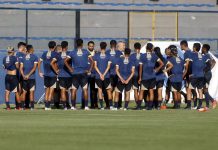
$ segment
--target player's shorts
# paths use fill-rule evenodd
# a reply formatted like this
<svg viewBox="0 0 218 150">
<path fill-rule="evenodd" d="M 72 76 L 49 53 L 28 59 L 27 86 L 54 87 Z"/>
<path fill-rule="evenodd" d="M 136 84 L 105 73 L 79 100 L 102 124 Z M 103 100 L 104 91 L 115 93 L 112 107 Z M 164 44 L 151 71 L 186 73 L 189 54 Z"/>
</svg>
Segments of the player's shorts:
<svg viewBox="0 0 218 150">
<path fill-rule="evenodd" d="M 60 89 L 64 89 L 69 90 L 67 89 L 71 88 L 72 84 L 72 77 L 61 77 L 57 78 L 59 79 L 59 85 Z"/>
<path fill-rule="evenodd" d="M 133 90 L 138 90 L 139 88 L 139 86 L 138 81 L 140 79 L 136 76 L 135 75 L 132 79 L 132 86 Z"/>
<path fill-rule="evenodd" d="M 13 92 L 17 92 L 18 90 L 19 81 L 18 80 L 17 75 L 8 75 L 8 73 L 5 77 L 5 89 L 8 91 Z"/>
<path fill-rule="evenodd" d="M 132 86 L 132 81 L 130 80 L 128 84 L 124 84 L 120 81 L 119 80 L 115 89 L 116 92 L 122 93 L 124 89 L 126 91 L 124 92 L 129 92 L 131 90 Z"/>
<path fill-rule="evenodd" d="M 81 88 L 86 89 L 88 88 L 88 75 L 85 73 L 81 74 L 76 74 L 72 76 L 72 89 L 78 89 L 81 85 Z"/>
<path fill-rule="evenodd" d="M 22 85 L 22 89 L 27 92 L 28 91 L 35 91 L 35 88 L 36 84 L 35 79 L 31 79 L 27 80 L 23 80 Z"/>
<path fill-rule="evenodd" d="M 44 76 L 44 87 L 47 88 L 56 88 L 57 84 L 56 81 L 57 83 L 57 77 L 54 77 Z"/>
<path fill-rule="evenodd" d="M 101 79 L 95 79 L 96 87 L 97 88 L 104 89 L 102 88 L 109 90 L 107 89 L 111 89 L 111 85 L 110 80 L 109 78 L 106 79 L 102 81 Z"/>
<path fill-rule="evenodd" d="M 156 79 L 154 78 L 152 79 L 146 80 L 142 80 L 141 85 L 141 89 L 144 90 L 155 89 L 156 87 Z"/>
<path fill-rule="evenodd" d="M 116 75 L 110 75 L 110 82 L 112 87 L 115 88 L 117 86 L 118 82 L 118 76 Z"/>
<path fill-rule="evenodd" d="M 197 89 L 195 88 L 199 89 L 203 89 L 205 85 L 205 78 L 204 77 L 201 77 L 197 78 L 191 78 L 190 81 L 189 88 L 192 89 Z"/>
<path fill-rule="evenodd" d="M 182 88 L 182 82 L 171 82 L 171 91 L 176 92 L 180 92 Z"/>
<path fill-rule="evenodd" d="M 156 81 L 156 89 L 160 89 L 161 88 L 162 89 L 164 85 L 164 80 L 160 80 Z"/>
<path fill-rule="evenodd" d="M 208 88 L 212 77 L 212 73 L 210 72 L 206 72 L 205 75 L 205 87 Z"/>
</svg>

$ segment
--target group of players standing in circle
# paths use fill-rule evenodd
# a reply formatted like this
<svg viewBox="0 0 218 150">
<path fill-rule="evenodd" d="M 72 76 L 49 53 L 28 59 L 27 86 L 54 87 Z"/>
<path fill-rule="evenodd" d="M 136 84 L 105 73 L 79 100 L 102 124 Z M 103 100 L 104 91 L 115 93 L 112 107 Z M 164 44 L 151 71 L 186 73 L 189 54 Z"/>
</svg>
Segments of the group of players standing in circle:
<svg viewBox="0 0 218 150">
<path fill-rule="evenodd" d="M 27 45 L 21 41 L 18 45 L 17 53 L 13 47 L 8 47 L 7 54 L 3 60 L 3 66 L 7 73 L 5 79 L 5 97 L 6 109 L 10 111 L 10 105 L 9 101 L 11 92 L 15 92 L 16 98 L 16 109 L 24 109 L 24 103 L 26 99 L 30 100 L 30 108 L 34 110 L 34 95 L 36 80 L 35 74 L 37 69 L 40 77 L 44 78 L 45 98 L 45 110 L 51 110 L 51 103 L 54 97 L 55 89 L 60 88 L 60 100 L 64 110 L 70 109 L 77 110 L 76 101 L 78 88 L 82 87 L 82 107 L 86 110 L 90 110 L 88 98 L 90 90 L 90 96 L 91 108 L 95 108 L 116 110 L 120 109 L 129 110 L 130 92 L 133 88 L 136 107 L 134 109 L 139 110 L 144 109 L 148 110 L 157 109 L 164 109 L 166 104 L 169 100 L 171 91 L 174 105 L 173 109 L 180 109 L 181 101 L 181 95 L 183 95 L 187 105 L 184 109 L 197 109 L 200 111 L 208 111 L 211 102 L 214 109 L 217 103 L 210 95 L 208 91 L 208 86 L 212 76 L 211 70 L 216 63 L 209 52 L 210 47 L 207 43 L 201 47 L 201 43 L 194 43 L 192 52 L 188 46 L 188 42 L 184 40 L 179 43 L 184 53 L 184 58 L 181 58 L 178 54 L 177 46 L 171 44 L 165 51 L 163 56 L 159 47 L 154 47 L 152 43 L 147 43 L 146 49 L 146 53 L 141 54 L 141 43 L 134 43 L 134 51 L 126 47 L 124 42 L 117 42 L 114 40 L 110 40 L 110 48 L 107 48 L 107 42 L 100 42 L 100 50 L 94 50 L 95 43 L 89 40 L 87 49 L 83 49 L 83 39 L 76 39 L 76 48 L 72 51 L 68 51 L 68 41 L 62 41 L 60 45 L 56 45 L 55 41 L 48 42 L 48 50 L 44 52 L 39 59 L 34 53 L 34 49 L 32 45 Z M 166 90 L 166 95 L 163 99 L 162 90 L 167 77 Z M 181 91 L 184 84 L 186 92 Z M 206 103 L 205 107 L 202 106 L 204 99 Z M 124 104 L 122 108 L 122 98 L 124 98 Z M 141 105 L 144 99 L 145 107 Z M 68 101 L 71 100 L 71 107 Z M 122 96 L 123 90 L 125 95 Z"/>
</svg>

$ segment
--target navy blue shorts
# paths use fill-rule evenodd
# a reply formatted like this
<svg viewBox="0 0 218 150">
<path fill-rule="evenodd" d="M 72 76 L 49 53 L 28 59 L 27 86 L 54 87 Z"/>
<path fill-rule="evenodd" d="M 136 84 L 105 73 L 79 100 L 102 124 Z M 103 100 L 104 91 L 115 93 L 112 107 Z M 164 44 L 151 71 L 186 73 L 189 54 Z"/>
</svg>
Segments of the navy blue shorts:
<svg viewBox="0 0 218 150">
<path fill-rule="evenodd" d="M 22 87 L 24 91 L 35 91 L 35 87 L 36 83 L 35 84 L 35 79 L 31 79 L 27 80 L 23 80 L 22 83 Z"/>
<path fill-rule="evenodd" d="M 141 89 L 144 90 L 155 89 L 156 87 L 156 78 L 152 78 L 154 79 L 142 80 L 141 85 Z"/>
<path fill-rule="evenodd" d="M 124 89 L 126 91 L 124 92 L 129 92 L 131 90 L 132 86 L 132 81 L 130 80 L 128 84 L 124 84 L 120 81 L 119 81 L 115 90 L 117 92 L 122 93 Z"/>
<path fill-rule="evenodd" d="M 112 88 L 111 87 L 110 79 L 108 78 L 102 81 L 101 79 L 95 79 L 95 80 L 97 87 L 97 88 L 104 89 L 102 88 L 108 89 Z"/>
<path fill-rule="evenodd" d="M 44 87 L 47 88 L 56 88 L 57 77 L 52 77 L 44 76 Z"/>
<path fill-rule="evenodd" d="M 164 80 L 160 80 L 156 81 L 156 89 L 163 88 L 164 84 Z"/>
<path fill-rule="evenodd" d="M 139 78 L 136 76 L 135 75 L 132 79 L 132 85 L 134 90 L 138 90 L 140 85 L 138 83 Z"/>
<path fill-rule="evenodd" d="M 72 76 L 72 89 L 78 89 L 81 85 L 81 88 L 86 89 L 88 88 L 88 76 L 85 72 L 84 74 L 76 74 Z"/>
<path fill-rule="evenodd" d="M 17 92 L 19 83 L 17 76 L 18 75 L 8 75 L 8 73 L 5 77 L 5 89 L 8 91 L 13 92 Z"/>
<path fill-rule="evenodd" d="M 200 77 L 198 78 L 191 78 L 190 81 L 189 88 L 193 89 L 197 89 L 195 88 L 199 89 L 203 89 L 206 83 L 205 82 L 205 78 L 204 77 Z"/>
<path fill-rule="evenodd" d="M 59 85 L 60 89 L 67 89 L 71 88 L 72 84 L 72 77 L 61 77 L 57 78 L 59 79 Z"/>
<path fill-rule="evenodd" d="M 180 92 L 182 88 L 182 82 L 171 82 L 171 91 L 176 92 Z"/>
</svg>

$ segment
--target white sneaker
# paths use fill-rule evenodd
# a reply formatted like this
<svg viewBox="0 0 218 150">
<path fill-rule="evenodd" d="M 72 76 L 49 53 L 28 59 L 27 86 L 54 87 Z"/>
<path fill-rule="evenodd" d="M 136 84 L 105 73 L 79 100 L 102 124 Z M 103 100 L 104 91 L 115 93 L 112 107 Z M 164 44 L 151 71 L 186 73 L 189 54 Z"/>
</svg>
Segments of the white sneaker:
<svg viewBox="0 0 218 150">
<path fill-rule="evenodd" d="M 76 108 L 72 106 L 71 109 L 72 110 L 78 110 Z"/>
<path fill-rule="evenodd" d="M 197 110 L 197 105 L 196 107 L 192 107 L 191 109 L 193 110 Z"/>
<path fill-rule="evenodd" d="M 33 108 L 29 109 L 32 111 L 35 109 Z"/>
<path fill-rule="evenodd" d="M 68 110 L 67 106 L 66 108 L 65 106 L 64 110 Z"/>
<path fill-rule="evenodd" d="M 122 109 L 125 111 L 127 111 L 127 108 Z"/>
<path fill-rule="evenodd" d="M 123 110 L 125 108 L 121 107 L 120 106 L 119 110 Z"/>
<path fill-rule="evenodd" d="M 111 109 L 114 111 L 115 111 L 119 110 L 116 108 Z"/>
<path fill-rule="evenodd" d="M 102 110 L 104 110 L 103 106 L 101 109 Z"/>
<path fill-rule="evenodd" d="M 85 110 L 90 110 L 89 107 L 85 107 L 84 111 Z"/>
<path fill-rule="evenodd" d="M 46 112 L 47 110 L 50 111 L 52 109 L 50 108 L 45 107 Z"/>
<path fill-rule="evenodd" d="M 113 110 L 114 107 L 112 106 L 110 106 L 110 110 Z"/>
</svg>

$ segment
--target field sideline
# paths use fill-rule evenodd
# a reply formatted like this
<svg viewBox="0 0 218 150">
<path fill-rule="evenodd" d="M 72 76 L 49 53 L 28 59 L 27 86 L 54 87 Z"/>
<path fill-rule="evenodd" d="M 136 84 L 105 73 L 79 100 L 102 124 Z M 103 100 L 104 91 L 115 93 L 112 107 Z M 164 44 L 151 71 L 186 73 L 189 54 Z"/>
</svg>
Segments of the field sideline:
<svg viewBox="0 0 218 150">
<path fill-rule="evenodd" d="M 82 111 L 84 110 L 73 111 L 69 110 L 69 111 L 58 110 L 46 111 L 39 109 L 32 111 L 28 110 L 24 111 L 17 111 L 13 110 L 9 111 L 3 110 L 1 105 L 0 116 L 0 144 L 1 150 L 22 150 L 26 149 L 33 150 L 56 150 L 60 149 L 91 150 L 118 150 L 122 149 L 129 150 L 151 150 L 161 150 L 165 149 L 170 150 L 193 150 L 218 149 L 217 140 L 218 142 L 218 109 L 212 110 L 202 113 L 196 111 L 180 110 L 175 110 L 171 109 L 160 111 L 155 110 L 151 111 L 135 111 L 131 110 L 125 111 L 121 110 L 117 111 L 111 111 L 107 110 L 103 111 L 98 110 Z"/>
</svg>

